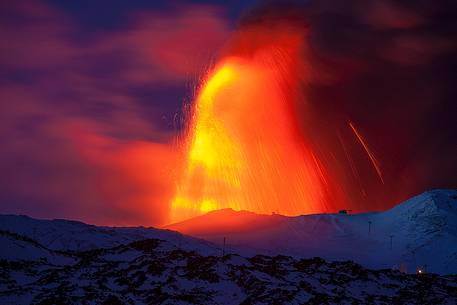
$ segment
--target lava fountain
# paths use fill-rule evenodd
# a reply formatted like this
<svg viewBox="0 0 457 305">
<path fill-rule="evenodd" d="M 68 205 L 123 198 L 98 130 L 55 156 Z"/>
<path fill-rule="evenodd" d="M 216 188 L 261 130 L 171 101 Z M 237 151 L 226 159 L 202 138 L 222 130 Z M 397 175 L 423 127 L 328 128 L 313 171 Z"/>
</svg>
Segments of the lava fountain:
<svg viewBox="0 0 457 305">
<path fill-rule="evenodd" d="M 278 213 L 285 215 L 293 215 L 327 211 L 329 176 L 320 161 L 309 147 L 301 133 L 294 112 L 293 101 L 300 76 L 296 71 L 297 59 L 301 48 L 302 36 L 290 34 L 290 31 L 261 35 L 252 31 L 238 38 L 238 44 L 244 47 L 223 58 L 203 83 L 195 101 L 186 139 L 186 157 L 181 179 L 177 186 L 176 194 L 172 202 L 171 221 L 176 222 L 214 210 L 225 208 L 232 208 L 236 210 L 247 210 L 263 214 Z M 253 34 L 255 38 L 255 47 L 251 47 Z"/>
</svg>

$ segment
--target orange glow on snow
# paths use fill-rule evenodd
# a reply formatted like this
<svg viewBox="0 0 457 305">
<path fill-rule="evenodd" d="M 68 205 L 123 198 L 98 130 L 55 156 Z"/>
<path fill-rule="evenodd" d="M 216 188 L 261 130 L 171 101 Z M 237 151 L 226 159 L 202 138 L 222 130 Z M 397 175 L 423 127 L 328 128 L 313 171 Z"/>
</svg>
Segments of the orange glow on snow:
<svg viewBox="0 0 457 305">
<path fill-rule="evenodd" d="M 298 128 L 291 104 L 288 99 L 281 69 L 274 65 L 268 56 L 262 55 L 262 58 L 226 57 L 216 68 L 202 87 L 197 97 L 187 140 L 187 154 L 185 167 L 172 204 L 171 221 L 176 222 L 214 210 L 225 208 L 271 214 L 273 212 L 290 215 L 318 212 L 325 210 L 325 189 L 328 178 L 325 170 L 315 155 L 307 148 Z"/>
</svg>

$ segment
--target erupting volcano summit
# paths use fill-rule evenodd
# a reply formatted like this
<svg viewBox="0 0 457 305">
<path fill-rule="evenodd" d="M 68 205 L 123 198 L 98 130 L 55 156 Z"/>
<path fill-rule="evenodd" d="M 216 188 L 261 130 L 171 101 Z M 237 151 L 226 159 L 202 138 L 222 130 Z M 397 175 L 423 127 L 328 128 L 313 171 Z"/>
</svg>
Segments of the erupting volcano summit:
<svg viewBox="0 0 457 305">
<path fill-rule="evenodd" d="M 298 52 L 302 52 L 303 42 L 301 35 L 294 35 L 290 28 L 286 31 L 278 30 L 267 37 L 254 29 L 241 33 L 237 45 L 241 46 L 235 55 L 225 57 L 216 67 L 202 87 L 195 102 L 187 137 L 187 153 L 182 177 L 172 204 L 172 221 L 177 222 L 215 209 L 230 208 L 268 214 L 275 212 L 287 215 L 327 211 L 330 178 L 324 166 L 306 142 L 301 132 L 294 114 L 294 102 L 298 93 L 297 86 L 302 76 L 296 69 Z"/>
</svg>

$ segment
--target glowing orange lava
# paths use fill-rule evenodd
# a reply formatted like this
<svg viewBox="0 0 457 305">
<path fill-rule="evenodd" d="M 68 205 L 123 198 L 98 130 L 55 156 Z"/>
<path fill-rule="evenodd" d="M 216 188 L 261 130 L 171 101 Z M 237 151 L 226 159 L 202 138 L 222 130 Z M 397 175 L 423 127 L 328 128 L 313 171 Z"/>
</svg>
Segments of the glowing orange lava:
<svg viewBox="0 0 457 305">
<path fill-rule="evenodd" d="M 186 164 L 172 204 L 171 221 L 176 222 L 216 209 L 230 208 L 270 214 L 274 212 L 286 215 L 293 215 L 325 211 L 326 198 L 326 187 L 328 176 L 319 160 L 307 146 L 298 129 L 292 106 L 287 97 L 287 87 L 283 80 L 282 70 L 268 59 L 228 57 L 221 62 L 207 80 L 198 95 L 187 140 L 187 153 Z"/>
</svg>

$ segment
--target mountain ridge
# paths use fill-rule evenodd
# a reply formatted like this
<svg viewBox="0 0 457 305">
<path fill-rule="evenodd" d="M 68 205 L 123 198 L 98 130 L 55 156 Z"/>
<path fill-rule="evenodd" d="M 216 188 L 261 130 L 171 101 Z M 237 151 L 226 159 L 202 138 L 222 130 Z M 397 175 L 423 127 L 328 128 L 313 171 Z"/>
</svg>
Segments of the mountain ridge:
<svg viewBox="0 0 457 305">
<path fill-rule="evenodd" d="M 417 267 L 427 267 L 429 271 L 442 274 L 457 273 L 457 190 L 433 190 L 414 197 L 386 211 L 355 214 L 319 214 L 290 217 L 276 214 L 272 215 L 258 215 L 252 212 L 226 209 L 212 212 L 196 218 L 166 227 L 168 230 L 140 227 L 99 227 L 72 220 L 39 220 L 26 216 L 0 215 L 0 230 L 7 231 L 26 236 L 53 250 L 63 250 L 82 251 L 100 248 L 108 248 L 150 238 L 156 238 L 169 241 L 177 247 L 205 255 L 219 255 L 222 251 L 249 256 L 258 254 L 271 255 L 287 255 L 298 258 L 321 257 L 328 260 L 353 260 L 368 268 L 392 268 L 396 266 L 405 266 L 409 272 L 415 272 Z M 189 224 L 197 224 L 184 228 L 176 226 Z"/>
<path fill-rule="evenodd" d="M 457 273 L 454 264 L 457 260 L 455 223 L 457 191 L 438 191 L 417 196 L 388 211 L 353 215 L 337 214 L 325 214 L 290 217 L 278 215 L 263 215 L 225 210 L 213 212 L 210 216 L 226 213 L 237 215 L 240 219 L 222 218 L 223 234 L 232 233 L 226 245 L 218 245 L 210 242 L 223 236 L 211 235 L 207 241 L 168 230 L 136 227 L 99 227 L 76 221 L 58 220 L 38 220 L 25 216 L 0 215 L 0 304 L 177 304 L 226 304 L 414 304 L 455 304 L 457 300 L 457 275 L 438 275 L 428 271 L 444 274 Z M 431 251 L 438 264 L 420 267 L 422 274 L 407 274 L 401 266 L 394 267 L 388 258 L 394 254 L 403 259 L 413 251 L 415 255 L 410 263 L 414 268 L 432 256 L 423 256 Z M 402 240 L 396 241 L 394 249 L 385 252 L 387 229 L 395 232 L 396 239 L 403 239 L 403 248 L 398 247 Z M 230 225 L 238 225 L 249 223 L 256 226 L 251 232 L 244 230 L 230 231 Z M 235 237 L 250 243 L 235 248 L 231 243 Z M 372 231 L 368 234 L 366 221 L 372 221 Z M 448 258 L 450 269 L 441 268 Z M 321 258 L 313 256 L 323 250 Z M 348 247 L 337 249 L 346 243 Z"/>
<path fill-rule="evenodd" d="M 457 273 L 457 263 L 454 258 L 457 257 L 457 190 L 445 190 L 440 189 L 429 191 L 413 197 L 386 211 L 355 214 L 320 214 L 293 216 L 271 215 L 256 215 L 250 212 L 246 221 L 231 221 L 232 218 L 244 217 L 245 213 L 226 209 L 209 213 L 180 223 L 167 226 L 167 228 L 208 240 L 221 245 L 224 238 L 232 251 L 246 255 L 258 253 L 269 255 L 283 254 L 299 257 L 319 256 L 331 260 L 347 259 L 356 261 L 370 268 L 390 268 L 396 265 L 407 265 L 410 272 L 415 272 L 417 267 L 427 265 L 430 271 L 441 273 Z M 230 222 L 244 225 L 230 229 Z M 222 219 L 222 227 L 217 219 Z"/>
</svg>

